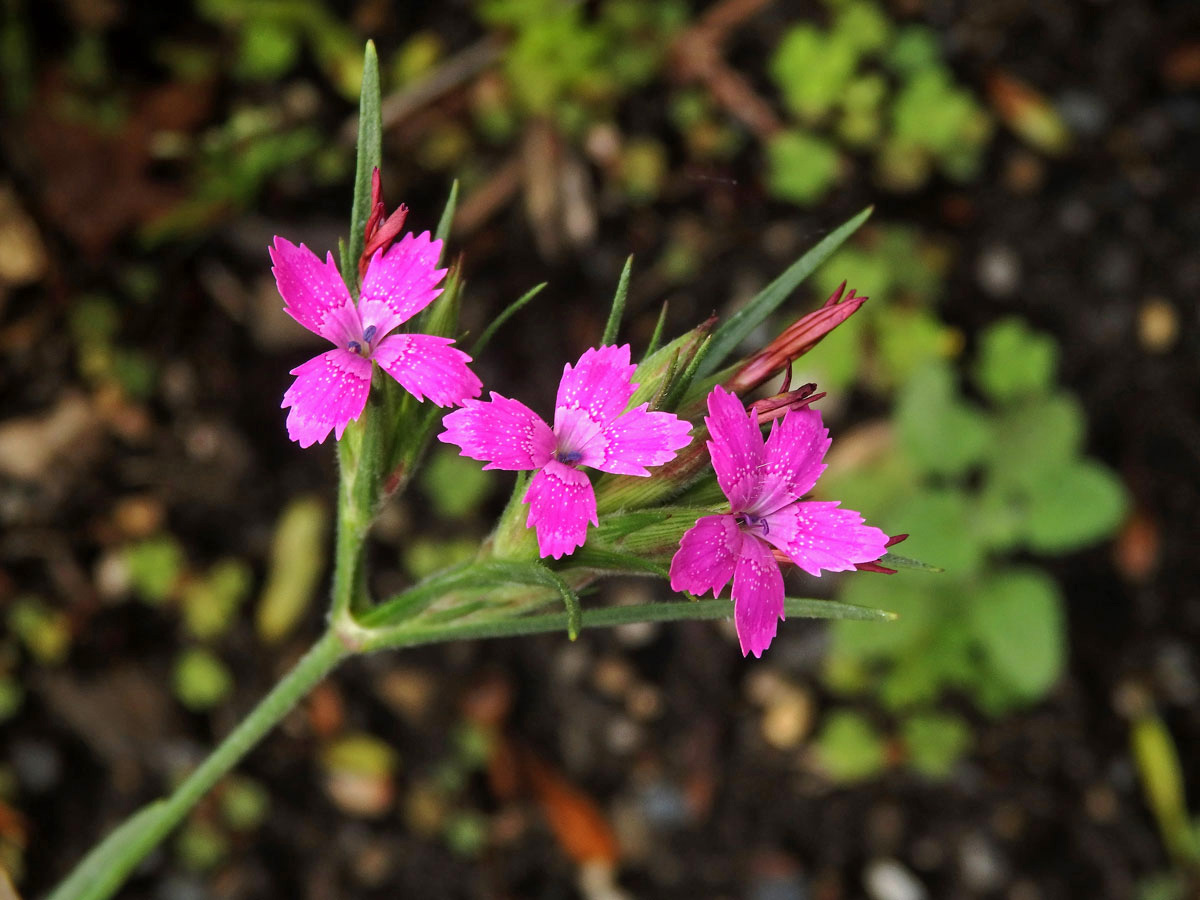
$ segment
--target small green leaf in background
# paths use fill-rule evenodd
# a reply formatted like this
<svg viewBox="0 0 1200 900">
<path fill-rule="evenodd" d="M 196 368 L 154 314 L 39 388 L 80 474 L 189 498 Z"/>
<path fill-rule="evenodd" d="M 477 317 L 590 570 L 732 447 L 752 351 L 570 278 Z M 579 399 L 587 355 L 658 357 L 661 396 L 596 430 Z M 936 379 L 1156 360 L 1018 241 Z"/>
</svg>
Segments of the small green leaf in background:
<svg viewBox="0 0 1200 900">
<path fill-rule="evenodd" d="M 422 487 L 436 512 L 447 519 L 458 519 L 478 512 L 490 489 L 493 480 L 477 461 L 458 455 L 452 448 L 442 447 L 433 453 L 421 477 Z"/>
<path fill-rule="evenodd" d="M 203 819 L 193 818 L 184 825 L 175 841 L 175 849 L 177 856 L 184 867 L 194 872 L 205 872 L 217 867 L 227 856 L 230 849 L 228 838 L 216 825 Z"/>
<path fill-rule="evenodd" d="M 1026 539 L 1032 549 L 1047 553 L 1061 553 L 1085 546 L 1112 533 L 1123 519 L 1127 506 L 1124 487 L 1114 473 L 1102 464 L 1086 459 L 1044 471 L 1037 481 L 1031 485 L 1027 508 Z"/>
<path fill-rule="evenodd" d="M 970 729 L 962 719 L 956 716 L 934 712 L 914 714 L 904 720 L 901 727 L 901 736 L 908 753 L 908 761 L 914 769 L 932 778 L 945 778 L 950 774 L 955 764 L 969 745 L 971 736 Z"/>
<path fill-rule="evenodd" d="M 8 626 L 34 658 L 41 663 L 54 664 L 61 662 L 65 659 L 70 649 L 72 635 L 66 614 L 49 606 L 39 597 L 28 595 L 17 598 L 8 613 Z"/>
<path fill-rule="evenodd" d="M 1045 695 L 1058 680 L 1065 665 L 1067 648 L 1061 596 L 1054 580 L 1042 570 L 1027 568 L 1000 571 L 981 581 L 977 589 L 978 593 L 968 608 L 975 637 L 993 673 L 1021 698 L 1034 701 Z"/>
<path fill-rule="evenodd" d="M 941 50 L 939 39 L 936 33 L 926 25 L 907 25 L 899 30 L 887 54 L 885 62 L 896 74 L 905 75 L 940 64 Z"/>
<path fill-rule="evenodd" d="M 852 45 L 859 54 L 872 54 L 886 47 L 892 38 L 892 24 L 884 11 L 872 0 L 846 0 L 838 4 L 834 14 L 833 27 L 834 38 L 846 41 Z"/>
<path fill-rule="evenodd" d="M 211 639 L 225 632 L 232 624 L 237 611 L 249 591 L 253 575 L 245 562 L 234 559 L 228 559 L 216 563 L 203 578 L 194 580 L 187 584 L 180 597 L 181 609 L 185 625 L 194 638 L 201 640 Z"/>
<path fill-rule="evenodd" d="M 860 715 L 849 710 L 837 710 L 828 715 L 816 739 L 817 756 L 821 766 L 831 777 L 840 782 L 854 782 L 868 779 L 880 773 L 886 765 L 886 746 L 884 740 L 872 724 Z"/>
<path fill-rule="evenodd" d="M 783 35 L 771 60 L 770 71 L 783 96 L 785 104 L 801 121 L 812 123 L 820 119 L 831 110 L 843 94 L 858 65 L 858 49 L 854 39 L 842 34 L 832 36 L 810 24 L 797 24 Z"/>
<path fill-rule="evenodd" d="M 772 138 L 767 146 L 768 182 L 771 192 L 782 199 L 808 206 L 822 198 L 837 178 L 841 163 L 840 153 L 830 141 L 811 133 L 796 129 L 783 132 Z"/>
<path fill-rule="evenodd" d="M 900 392 L 895 413 L 898 435 L 902 445 L 916 464 L 930 474 L 961 475 L 982 459 L 992 438 L 988 420 L 976 407 L 962 400 L 958 393 L 954 371 L 946 364 L 930 363 L 914 374 Z M 939 560 L 929 559 L 933 564 L 943 565 Z"/>
<path fill-rule="evenodd" d="M 159 604 L 169 598 L 175 587 L 185 565 L 184 553 L 177 541 L 168 535 L 162 535 L 133 544 L 126 548 L 124 555 L 131 585 L 136 595 L 146 603 Z"/>
<path fill-rule="evenodd" d="M 270 810 L 270 796 L 266 789 L 257 781 L 246 776 L 234 775 L 226 778 L 220 790 L 219 801 L 221 816 L 226 825 L 234 831 L 251 831 L 259 827 L 266 819 Z"/>
<path fill-rule="evenodd" d="M 1132 724 L 1130 739 L 1146 802 L 1153 812 L 1163 840 L 1177 864 L 1194 865 L 1200 858 L 1200 848 L 1188 817 L 1183 772 L 1176 746 L 1166 726 L 1159 716 L 1152 712 L 1139 715 Z"/>
<path fill-rule="evenodd" d="M 206 649 L 196 647 L 186 650 L 177 658 L 173 673 L 174 693 L 183 705 L 193 711 L 205 711 L 219 704 L 231 693 L 233 686 L 232 676 L 222 661 Z"/>
<path fill-rule="evenodd" d="M 321 501 L 312 497 L 296 499 L 285 508 L 276 526 L 266 583 L 257 604 L 256 627 L 259 636 L 268 643 L 277 641 L 287 635 L 303 615 L 311 601 L 326 563 L 325 537 L 328 527 L 328 511 Z"/>
<path fill-rule="evenodd" d="M 927 640 L 930 632 L 935 626 L 942 601 L 929 590 L 928 580 L 918 577 L 896 578 L 872 577 L 856 577 L 848 579 L 839 596 L 843 602 L 857 606 L 885 608 L 897 615 L 896 620 L 883 627 L 871 622 L 837 621 L 831 627 L 833 645 L 831 657 L 849 656 L 864 661 L 889 658 Z"/>
<path fill-rule="evenodd" d="M 1011 402 L 1027 395 L 1043 393 L 1052 387 L 1057 367 L 1058 347 L 1053 337 L 1033 330 L 1021 319 L 1011 317 L 992 324 L 982 336 L 975 366 L 975 378 L 981 390 L 997 403 Z"/>
<path fill-rule="evenodd" d="M 20 711 L 24 698 L 24 691 L 21 685 L 14 677 L 3 674 L 0 678 L 0 725 L 12 718 Z"/>
</svg>

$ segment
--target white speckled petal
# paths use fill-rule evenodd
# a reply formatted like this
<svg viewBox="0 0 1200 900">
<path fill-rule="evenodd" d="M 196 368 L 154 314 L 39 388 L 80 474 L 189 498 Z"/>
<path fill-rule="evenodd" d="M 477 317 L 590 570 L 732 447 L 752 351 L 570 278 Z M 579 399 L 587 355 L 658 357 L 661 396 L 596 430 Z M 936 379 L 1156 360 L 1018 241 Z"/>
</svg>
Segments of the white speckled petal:
<svg viewBox="0 0 1200 900">
<path fill-rule="evenodd" d="M 466 400 L 463 408 L 450 413 L 443 418 L 444 431 L 437 436 L 440 441 L 459 446 L 463 456 L 490 462 L 484 469 L 523 470 L 538 468 L 550 460 L 555 448 L 555 438 L 548 425 L 522 403 L 492 392 L 490 401 Z"/>
<path fill-rule="evenodd" d="M 448 270 L 435 268 L 443 244 L 432 239 L 428 231 L 419 235 L 407 234 L 385 252 L 379 251 L 372 257 L 361 287 L 358 311 L 364 328 L 375 325 L 378 337 L 385 335 L 423 309 L 442 292 L 436 287 Z"/>
<path fill-rule="evenodd" d="M 684 534 L 670 565 L 670 583 L 673 590 L 702 594 L 711 590 L 716 597 L 733 576 L 736 562 L 744 538 L 732 515 L 714 515 L 700 518 L 691 529 Z"/>
<path fill-rule="evenodd" d="M 819 411 L 809 409 L 788 411 L 782 420 L 774 423 L 765 446 L 765 464 L 762 469 L 762 487 L 753 507 L 747 511 L 757 515 L 765 515 L 798 500 L 811 490 L 826 467 L 822 461 L 831 444 L 828 429 L 824 428 Z"/>
<path fill-rule="evenodd" d="M 734 614 L 736 628 L 743 655 L 753 654 L 757 658 L 769 646 L 776 634 L 778 622 L 785 617 L 783 577 L 769 547 L 754 536 L 745 535 L 737 561 L 732 592 L 735 607 Z"/>
<path fill-rule="evenodd" d="M 371 374 L 371 362 L 344 349 L 334 349 L 313 358 L 290 372 L 297 377 L 284 396 L 281 407 L 292 407 L 286 420 L 289 437 L 304 447 L 324 440 L 336 428 L 336 438 L 340 440 L 347 424 L 361 415 L 368 397 Z"/>
<path fill-rule="evenodd" d="M 754 504 L 760 494 L 765 457 L 763 438 L 754 413 L 746 410 L 737 396 L 718 385 L 714 387 L 708 398 L 709 417 L 704 418 L 711 437 L 707 444 L 719 485 L 731 504 L 731 512 L 738 513 L 746 511 Z"/>
<path fill-rule="evenodd" d="M 360 340 L 362 329 L 353 301 L 330 253 L 324 263 L 304 244 L 297 246 L 277 235 L 269 252 L 278 289 L 285 302 L 284 310 L 305 328 L 344 348 L 349 340 Z"/>
<path fill-rule="evenodd" d="M 405 333 L 388 336 L 375 348 L 372 357 L 384 370 L 419 400 L 427 398 L 440 407 L 459 404 L 466 399 L 477 397 L 481 391 L 481 382 L 467 365 L 472 359 L 467 354 L 451 346 L 453 339 L 430 335 Z"/>
<path fill-rule="evenodd" d="M 674 458 L 678 450 L 690 443 L 691 423 L 667 412 L 648 412 L 648 404 L 642 404 L 626 413 L 606 427 L 602 433 L 602 440 L 595 443 L 604 445 L 600 460 L 586 462 L 586 464 L 610 473 L 643 476 L 650 474 L 645 467 L 662 465 Z"/>
<path fill-rule="evenodd" d="M 588 523 L 598 525 L 594 491 L 586 474 L 552 459 L 543 469 L 535 474 L 523 499 L 530 507 L 526 525 L 536 529 L 540 556 L 558 558 L 571 553 L 585 542 Z"/>
<path fill-rule="evenodd" d="M 876 527 L 865 525 L 861 513 L 840 507 L 838 502 L 813 501 L 791 504 L 765 517 L 766 529 L 762 538 L 780 549 L 802 569 L 812 575 L 819 576 L 822 571 L 852 571 L 856 563 L 877 561 L 886 551 L 887 534 Z"/>
<path fill-rule="evenodd" d="M 556 434 L 561 434 L 560 427 L 564 413 L 577 409 L 586 410 L 588 416 L 602 428 L 623 413 L 636 388 L 630 380 L 637 366 L 630 362 L 630 345 L 590 348 L 584 352 L 575 366 L 565 365 L 557 394 L 554 427 Z"/>
</svg>

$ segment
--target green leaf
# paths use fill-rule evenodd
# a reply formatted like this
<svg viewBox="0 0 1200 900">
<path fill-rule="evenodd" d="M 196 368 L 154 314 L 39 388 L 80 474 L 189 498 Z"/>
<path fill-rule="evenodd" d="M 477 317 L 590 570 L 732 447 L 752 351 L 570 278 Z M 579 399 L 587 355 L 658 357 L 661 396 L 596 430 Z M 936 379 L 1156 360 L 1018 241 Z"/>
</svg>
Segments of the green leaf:
<svg viewBox="0 0 1200 900">
<path fill-rule="evenodd" d="M 146 539 L 130 546 L 124 552 L 124 560 L 128 569 L 131 586 L 140 599 L 148 603 L 157 604 L 164 602 L 173 592 L 186 564 L 183 551 L 178 542 L 168 535 Z"/>
<path fill-rule="evenodd" d="M 886 764 L 886 744 L 876 728 L 863 717 L 855 712 L 844 710 L 836 710 L 829 715 L 816 738 L 816 751 L 822 767 L 834 780 L 850 783 L 866 780 L 882 772 Z"/>
<path fill-rule="evenodd" d="M 568 559 L 570 569 L 581 568 L 609 574 L 654 575 L 665 579 L 669 577 L 667 569 L 644 556 L 593 547 L 589 544 L 575 551 Z"/>
<path fill-rule="evenodd" d="M 948 365 L 931 363 L 916 372 L 900 392 L 895 413 L 897 432 L 902 445 L 917 465 L 930 474 L 954 476 L 965 474 L 968 469 L 982 459 L 992 438 L 988 421 L 980 411 L 959 397 L 954 373 Z"/>
<path fill-rule="evenodd" d="M 864 574 L 847 579 L 839 594 L 839 599 L 848 604 L 865 608 L 887 607 L 896 617 L 887 628 L 874 628 L 855 621 L 837 622 L 831 630 L 832 640 L 831 656 L 866 661 L 896 657 L 907 649 L 927 641 L 943 606 L 942 598 L 919 579 L 871 577 Z"/>
<path fill-rule="evenodd" d="M 873 212 L 873 207 L 867 207 L 851 219 L 833 231 L 792 265 L 717 329 L 713 334 L 713 342 L 704 363 L 697 371 L 697 377 L 702 378 L 713 373 L 738 346 L 744 338 L 769 316 L 812 272 L 824 262 L 863 225 Z"/>
<path fill-rule="evenodd" d="M 824 32 L 806 23 L 794 26 L 784 33 L 770 62 L 770 73 L 782 93 L 786 105 L 801 121 L 810 124 L 820 119 L 833 108 L 843 94 L 857 67 L 859 52 L 855 42 L 844 34 Z"/>
<path fill-rule="evenodd" d="M 919 772 L 932 778 L 944 778 L 950 775 L 954 765 L 964 753 L 970 742 L 971 734 L 969 727 L 960 717 L 936 712 L 917 713 L 903 721 L 901 728 L 901 736 L 908 752 L 908 763 Z"/>
<path fill-rule="evenodd" d="M 1050 470 L 1058 470 L 1075 459 L 1083 443 L 1086 416 L 1078 401 L 1071 394 L 1059 393 L 1045 397 L 1034 397 L 1010 407 L 998 417 L 988 451 L 990 480 L 1004 488 L 1015 489 L 1025 493 L 1036 489 Z"/>
<path fill-rule="evenodd" d="M 442 250 L 439 256 L 438 262 L 439 266 L 445 255 L 445 245 L 449 238 L 457 205 L 459 190 L 459 182 L 456 178 L 452 184 L 448 198 L 435 233 L 435 239 L 443 242 Z"/>
<path fill-rule="evenodd" d="M 1200 849 L 1188 818 L 1183 772 L 1177 749 L 1169 731 L 1158 716 L 1152 713 L 1140 715 L 1133 723 L 1130 740 L 1147 803 L 1153 812 L 1163 839 L 1177 864 L 1194 865 L 1200 857 Z"/>
<path fill-rule="evenodd" d="M 477 461 L 462 456 L 449 447 L 441 447 L 433 456 L 421 477 L 421 484 L 435 511 L 447 519 L 459 519 L 477 512 L 488 494 L 492 480 Z"/>
<path fill-rule="evenodd" d="M 477 357 L 488 344 L 501 326 L 511 317 L 546 287 L 547 283 L 543 282 L 532 288 L 504 309 L 486 328 L 470 349 L 472 357 Z"/>
<path fill-rule="evenodd" d="M 822 198 L 836 179 L 841 166 L 841 155 L 833 143 L 815 134 L 797 129 L 793 129 L 776 134 L 767 144 L 768 184 L 771 193 L 778 198 L 804 206 L 813 204 Z"/>
<path fill-rule="evenodd" d="M 1058 468 L 1046 470 L 1030 488 L 1027 503 L 1026 540 L 1031 548 L 1045 553 L 1061 553 L 1085 546 L 1112 534 L 1124 518 L 1127 502 L 1124 486 L 1111 470 L 1099 463 L 1089 460 L 1081 460 Z"/>
<path fill-rule="evenodd" d="M 357 295 L 357 264 L 364 248 L 364 229 L 371 210 L 371 195 L 373 171 L 381 166 L 382 122 L 378 58 L 373 41 L 367 41 L 364 52 L 363 71 L 359 110 L 359 115 L 355 183 L 349 239 L 342 260 L 342 275 L 353 293 Z"/>
<path fill-rule="evenodd" d="M 633 260 L 633 256 L 631 254 L 627 259 L 620 276 L 601 341 L 601 346 L 613 344 L 616 340 L 626 302 Z"/>
<path fill-rule="evenodd" d="M 643 355 L 643 359 L 647 359 L 653 355 L 659 346 L 664 328 L 668 310 L 668 303 L 664 301 L 652 335 L 647 347 Z"/>
<path fill-rule="evenodd" d="M 317 589 L 319 579 L 326 566 L 327 557 L 325 545 L 329 517 L 325 504 L 315 497 L 302 497 L 291 502 L 282 512 L 275 526 L 266 581 L 257 604 L 255 624 L 259 637 L 268 644 L 276 642 L 290 633 L 309 607 Z"/>
<path fill-rule="evenodd" d="M 1036 569 L 1011 569 L 996 573 L 980 583 L 967 610 L 973 632 L 991 670 L 1022 700 L 1032 702 L 1041 699 L 1059 679 L 1066 660 L 1066 640 L 1061 599 L 1056 583 L 1045 573 Z"/>
<path fill-rule="evenodd" d="M 982 337 L 975 368 L 975 378 L 981 390 L 997 403 L 1012 402 L 1029 395 L 1045 392 L 1052 387 L 1058 360 L 1058 346 L 1054 339 L 1048 335 L 1033 330 L 1021 319 L 1013 317 L 1004 319 L 990 326 Z"/>
<path fill-rule="evenodd" d="M 233 678 L 224 663 L 208 650 L 195 646 L 183 652 L 176 661 L 173 673 L 173 687 L 176 697 L 189 709 L 195 711 L 208 710 L 222 702 L 233 689 Z"/>
<path fill-rule="evenodd" d="M 967 495 L 957 490 L 938 488 L 928 488 L 897 503 L 888 520 L 892 525 L 892 530 L 908 532 L 910 537 L 903 546 L 909 554 L 941 568 L 952 576 L 959 577 L 976 571 L 983 565 L 985 549 L 975 518 L 975 509 Z"/>
</svg>

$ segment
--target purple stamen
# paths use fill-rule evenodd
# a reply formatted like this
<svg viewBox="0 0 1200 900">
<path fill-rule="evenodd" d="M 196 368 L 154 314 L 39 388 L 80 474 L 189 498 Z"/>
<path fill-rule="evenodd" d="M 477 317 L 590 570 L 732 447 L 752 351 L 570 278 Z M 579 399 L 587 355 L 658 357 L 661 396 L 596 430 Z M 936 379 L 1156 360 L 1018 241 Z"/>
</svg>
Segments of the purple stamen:
<svg viewBox="0 0 1200 900">
<path fill-rule="evenodd" d="M 373 324 L 366 327 L 363 334 L 364 343 L 370 344 L 373 340 L 377 332 L 377 326 Z"/>
<path fill-rule="evenodd" d="M 558 461 L 565 465 L 572 466 L 576 465 L 582 460 L 582 452 L 575 450 L 568 451 L 559 451 L 555 454 Z"/>
<path fill-rule="evenodd" d="M 352 340 L 347 343 L 347 349 L 352 353 L 361 355 L 362 348 L 359 342 Z"/>
</svg>

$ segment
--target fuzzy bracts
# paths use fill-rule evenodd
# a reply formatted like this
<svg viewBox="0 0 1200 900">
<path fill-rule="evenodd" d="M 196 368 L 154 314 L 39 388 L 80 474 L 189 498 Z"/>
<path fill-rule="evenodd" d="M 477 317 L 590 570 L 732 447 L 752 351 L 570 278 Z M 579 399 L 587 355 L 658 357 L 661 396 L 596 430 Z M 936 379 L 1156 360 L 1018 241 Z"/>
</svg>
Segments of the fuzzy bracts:
<svg viewBox="0 0 1200 900">
<path fill-rule="evenodd" d="M 297 378 L 284 395 L 281 407 L 290 409 L 287 419 L 288 436 L 303 447 L 324 441 L 332 430 L 339 440 L 349 422 L 361 416 L 368 398 L 374 362 L 420 401 L 427 398 L 439 406 L 455 405 L 479 395 L 482 384 L 467 365 L 471 357 L 452 346 L 452 339 L 422 334 L 391 332 L 427 306 L 442 292 L 437 286 L 447 271 L 436 267 L 442 245 L 426 232 L 418 236 L 409 234 L 387 250 L 374 253 L 363 278 L 359 301 L 355 305 L 330 253 L 324 263 L 303 244 L 297 246 L 278 236 L 269 251 L 278 288 L 285 302 L 285 311 L 309 330 L 329 340 L 335 347 L 290 371 Z"/>
<path fill-rule="evenodd" d="M 490 401 L 470 400 L 444 418 L 445 430 L 438 439 L 461 447 L 461 455 L 488 462 L 484 469 L 536 470 L 523 500 L 530 506 L 526 525 L 536 529 L 540 556 L 560 558 L 584 544 L 588 523 L 598 524 L 594 491 L 582 466 L 617 474 L 648 476 L 647 466 L 658 466 L 672 459 L 677 451 L 690 442 L 690 423 L 666 412 L 649 412 L 647 404 L 625 409 L 637 387 L 630 379 L 637 366 L 631 363 L 629 345 L 587 349 L 574 367 L 567 363 L 558 388 L 553 429 L 522 403 L 491 392 Z"/>
<path fill-rule="evenodd" d="M 673 590 L 718 594 L 732 578 L 735 623 L 743 654 L 761 655 L 775 637 L 778 621 L 784 619 L 784 589 L 782 575 L 771 549 L 776 547 L 799 567 L 814 576 L 824 571 L 850 571 L 859 563 L 877 560 L 884 554 L 888 536 L 878 528 L 864 525 L 860 513 L 839 508 L 838 502 L 800 501 L 815 485 L 825 467 L 823 460 L 831 442 L 817 410 L 792 410 L 773 424 L 765 444 L 755 411 L 746 411 L 738 397 L 717 385 L 708 397 L 709 416 L 705 420 L 711 438 L 707 444 L 719 484 L 730 503 L 730 514 L 701 517 L 683 537 L 669 569 Z"/>
</svg>

